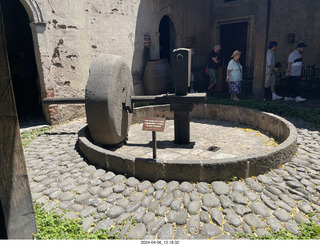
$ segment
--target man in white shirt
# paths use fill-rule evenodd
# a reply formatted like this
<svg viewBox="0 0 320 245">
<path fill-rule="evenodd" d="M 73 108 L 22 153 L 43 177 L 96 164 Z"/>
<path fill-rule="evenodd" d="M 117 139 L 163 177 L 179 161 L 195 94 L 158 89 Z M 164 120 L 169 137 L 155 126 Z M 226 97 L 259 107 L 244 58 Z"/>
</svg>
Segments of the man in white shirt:
<svg viewBox="0 0 320 245">
<path fill-rule="evenodd" d="M 289 78 L 290 82 L 286 92 L 285 101 L 291 101 L 295 100 L 297 102 L 301 102 L 306 100 L 307 99 L 301 97 L 300 94 L 300 90 L 299 85 L 302 72 L 303 65 L 302 60 L 302 54 L 307 46 L 305 43 L 299 43 L 297 46 L 296 50 L 295 50 L 289 54 L 288 61 L 288 65 L 286 74 Z M 295 97 L 290 97 L 293 95 Z"/>
<path fill-rule="evenodd" d="M 266 74 L 265 87 L 267 88 L 271 87 L 270 88 L 272 95 L 272 100 L 279 100 L 283 98 L 283 97 L 277 95 L 275 91 L 275 73 L 277 70 L 275 63 L 274 51 L 276 51 L 278 46 L 277 42 L 273 41 L 269 43 L 268 49 L 266 57 Z"/>
</svg>

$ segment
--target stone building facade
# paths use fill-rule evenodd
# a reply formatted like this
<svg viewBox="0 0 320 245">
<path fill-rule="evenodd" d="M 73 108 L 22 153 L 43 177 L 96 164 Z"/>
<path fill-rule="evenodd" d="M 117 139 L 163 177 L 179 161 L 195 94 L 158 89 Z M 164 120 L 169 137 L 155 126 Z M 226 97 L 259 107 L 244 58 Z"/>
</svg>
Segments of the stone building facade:
<svg viewBox="0 0 320 245">
<path fill-rule="evenodd" d="M 38 87 L 40 91 L 41 99 L 48 97 L 79 97 L 84 96 L 85 87 L 88 79 L 90 66 L 94 58 L 103 53 L 117 54 L 123 56 L 131 68 L 136 94 L 143 94 L 143 73 L 146 59 L 161 59 L 160 29 L 162 21 L 167 17 L 173 30 L 169 30 L 168 38 L 171 44 L 170 48 L 191 47 L 195 48 L 197 52 L 194 58 L 194 63 L 197 68 L 196 79 L 200 80 L 207 62 L 207 55 L 215 43 L 222 43 L 226 63 L 232 49 L 242 49 L 245 53 L 243 62 L 248 66 L 254 66 L 262 71 L 264 65 L 263 54 L 266 50 L 266 45 L 269 40 L 276 40 L 279 44 L 279 49 L 276 54 L 276 59 L 284 64 L 290 51 L 294 49 L 296 44 L 301 41 L 306 42 L 309 47 L 305 55 L 305 63 L 310 65 L 319 63 L 320 47 L 320 36 L 315 34 L 320 30 L 319 1 L 309 0 L 228 0 L 201 0 L 197 1 L 187 0 L 95 0 L 12 0 L 18 1 L 22 4 L 27 14 L 32 35 L 36 67 L 38 75 Z M 43 107 L 42 111 L 48 121 L 53 124 L 81 116 L 85 114 L 83 105 L 52 105 Z M 149 56 L 145 57 L 144 42 L 145 35 L 150 36 L 151 43 Z M 261 19 L 261 11 L 264 11 L 265 19 Z M 265 4 L 268 9 L 262 9 L 261 4 Z M 292 33 L 295 37 L 292 43 Z"/>
<path fill-rule="evenodd" d="M 320 18 L 319 14 L 320 8 L 320 1 L 310 0 L 269 0 L 269 15 L 267 25 L 268 25 L 267 42 L 272 41 L 277 41 L 279 45 L 275 55 L 278 63 L 280 61 L 283 65 L 287 63 L 288 54 L 295 49 L 298 42 L 304 42 L 308 44 L 308 48 L 304 56 L 304 62 L 307 66 L 316 64 L 320 66 L 319 62 L 320 48 L 320 36 L 315 34 L 320 31 Z M 215 42 L 221 42 L 221 27 L 234 24 L 245 23 L 244 27 L 240 25 L 240 28 L 245 28 L 244 32 L 246 37 L 245 50 L 247 54 L 245 63 L 249 66 L 254 65 L 254 55 L 256 43 L 255 44 L 256 23 L 259 12 L 259 7 L 263 1 L 245 0 L 236 0 L 232 1 L 218 0 L 213 1 L 212 14 L 213 18 L 212 23 L 212 37 Z M 235 29 L 235 34 L 239 34 Z M 234 39 L 239 39 L 239 35 L 238 37 Z"/>
<path fill-rule="evenodd" d="M 55 0 L 51 1 L 29 0 L 20 0 L 29 16 L 33 39 L 42 97 L 84 96 L 84 90 L 88 78 L 90 65 L 95 57 L 102 53 L 122 55 L 132 69 L 136 94 L 143 94 L 143 86 L 142 82 L 143 64 L 144 35 L 149 34 L 151 39 L 150 59 L 160 59 L 159 32 L 159 26 L 163 16 L 169 16 L 175 28 L 174 47 L 185 47 L 188 36 L 198 37 L 199 52 L 200 56 L 204 56 L 211 45 L 209 36 L 210 24 L 210 12 L 205 10 L 210 9 L 211 1 L 201 1 L 196 3 L 191 0 L 166 0 L 162 1 L 142 0 L 120 0 L 115 1 L 97 0 L 93 1 L 79 0 L 75 1 Z M 55 106 L 44 107 L 44 112 L 49 121 L 55 122 L 67 120 L 84 114 L 84 106 L 59 105 Z"/>
</svg>

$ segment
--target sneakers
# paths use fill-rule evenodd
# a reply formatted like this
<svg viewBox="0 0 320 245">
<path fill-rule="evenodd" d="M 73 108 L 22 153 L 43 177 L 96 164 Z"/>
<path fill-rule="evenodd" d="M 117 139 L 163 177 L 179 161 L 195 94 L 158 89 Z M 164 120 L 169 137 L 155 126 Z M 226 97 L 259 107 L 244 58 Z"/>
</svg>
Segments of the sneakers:
<svg viewBox="0 0 320 245">
<path fill-rule="evenodd" d="M 306 100 L 307 99 L 300 97 L 302 96 L 298 96 L 295 98 L 289 97 L 285 97 L 284 99 L 285 101 L 289 101 L 302 102 Z"/>
<path fill-rule="evenodd" d="M 294 101 L 295 99 L 291 97 L 285 97 L 284 100 L 287 101 Z"/>
<path fill-rule="evenodd" d="M 283 98 L 282 96 L 279 96 L 275 94 L 272 95 L 272 100 L 279 100 Z"/>
<path fill-rule="evenodd" d="M 191 88 L 190 93 L 194 93 L 196 92 L 192 89 Z"/>
<path fill-rule="evenodd" d="M 306 100 L 307 99 L 300 97 L 302 96 L 298 96 L 295 98 L 295 102 L 302 102 Z"/>
</svg>

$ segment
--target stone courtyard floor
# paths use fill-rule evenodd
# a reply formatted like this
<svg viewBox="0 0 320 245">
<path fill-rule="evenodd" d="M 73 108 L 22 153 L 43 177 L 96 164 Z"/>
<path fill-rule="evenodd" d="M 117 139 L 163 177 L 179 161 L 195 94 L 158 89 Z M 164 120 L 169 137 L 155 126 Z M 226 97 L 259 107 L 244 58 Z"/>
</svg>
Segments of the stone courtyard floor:
<svg viewBox="0 0 320 245">
<path fill-rule="evenodd" d="M 63 210 L 69 210 L 63 217 L 74 219 L 83 218 L 83 230 L 90 232 L 100 229 L 108 229 L 115 226 L 111 233 L 118 233 L 120 239 L 230 239 L 237 232 L 250 234 L 254 232 L 259 236 L 269 234 L 268 228 L 274 231 L 285 229 L 296 234 L 299 232 L 298 226 L 301 222 L 310 223 L 309 213 L 316 213 L 312 218 L 316 224 L 320 224 L 320 132 L 315 129 L 312 124 L 297 120 L 290 120 L 298 129 L 298 148 L 296 156 L 289 162 L 278 168 L 259 176 L 227 182 L 216 181 L 211 183 L 200 182 L 195 183 L 171 181 L 167 182 L 160 180 L 154 183 L 147 180 L 141 180 L 94 167 L 84 160 L 77 150 L 76 144 L 79 130 L 85 126 L 85 120 L 80 119 L 55 127 L 49 132 L 38 137 L 24 149 L 32 197 L 39 203 L 43 203 L 43 209 L 63 214 Z M 122 228 L 116 225 L 124 221 L 128 220 Z M 136 223 L 133 227 L 130 218 L 135 218 Z"/>
<path fill-rule="evenodd" d="M 157 132 L 156 136 L 157 142 L 157 159 L 168 160 L 184 160 L 188 162 L 192 160 L 203 160 L 242 157 L 253 155 L 258 155 L 263 152 L 267 155 L 278 144 L 271 138 L 257 130 L 251 129 L 244 125 L 236 123 L 214 120 L 205 120 L 194 120 L 190 122 L 190 143 L 182 145 L 174 144 L 174 120 L 166 120 L 164 132 Z M 144 158 L 153 159 L 152 134 L 151 132 L 142 130 L 143 123 L 131 125 L 129 132 L 127 143 L 120 148 L 113 149 L 107 148 L 119 154 L 130 155 L 135 158 Z"/>
</svg>

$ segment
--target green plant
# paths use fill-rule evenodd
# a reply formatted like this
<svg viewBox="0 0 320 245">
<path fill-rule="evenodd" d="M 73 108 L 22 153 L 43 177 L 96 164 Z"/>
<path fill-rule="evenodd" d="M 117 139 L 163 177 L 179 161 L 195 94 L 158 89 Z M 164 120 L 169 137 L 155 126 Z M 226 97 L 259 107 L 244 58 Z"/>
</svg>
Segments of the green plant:
<svg viewBox="0 0 320 245">
<path fill-rule="evenodd" d="M 306 121 L 311 122 L 318 126 L 320 129 L 320 109 L 313 109 L 315 108 L 310 109 L 298 108 L 288 105 L 282 105 L 274 101 L 269 101 L 247 100 L 242 100 L 238 102 L 232 101 L 225 99 L 216 99 L 209 97 L 207 99 L 207 103 L 211 104 L 215 104 L 230 105 L 244 107 L 258 110 L 268 112 L 282 116 L 285 116 L 299 118 Z"/>
<path fill-rule="evenodd" d="M 233 236 L 234 239 L 245 238 L 253 240 L 319 240 L 320 238 L 320 226 L 316 224 L 315 223 L 313 219 L 311 218 L 311 222 L 307 224 L 302 222 L 299 226 L 299 234 L 293 234 L 292 232 L 285 230 L 280 230 L 277 232 L 271 232 L 270 228 L 268 233 L 272 234 L 268 236 L 266 235 L 258 237 L 256 233 L 251 234 L 247 234 L 237 233 Z M 310 214 L 309 217 L 315 216 L 314 215 L 316 214 Z"/>
<path fill-rule="evenodd" d="M 233 181 L 237 181 L 238 179 L 238 177 L 236 176 L 234 176 L 230 178 L 231 183 Z"/>
<path fill-rule="evenodd" d="M 40 204 L 34 202 L 34 206 L 36 221 L 37 223 L 38 233 L 33 235 L 35 240 L 97 240 L 114 239 L 118 239 L 123 226 L 127 221 L 125 221 L 117 226 L 107 230 L 100 230 L 93 232 L 88 233 L 83 230 L 82 225 L 82 219 L 62 219 L 62 215 L 60 215 L 54 212 L 50 212 L 46 211 L 42 208 Z M 135 219 L 131 219 L 132 225 L 133 227 L 136 223 Z M 120 228 L 115 232 L 111 236 L 111 232 L 116 228 Z M 67 211 L 63 212 L 66 213 Z"/>
<path fill-rule="evenodd" d="M 49 132 L 52 128 L 51 126 L 47 126 L 47 127 L 35 129 L 28 131 L 25 132 L 21 134 L 22 145 L 23 149 L 38 136 L 45 133 L 45 132 Z"/>
</svg>

